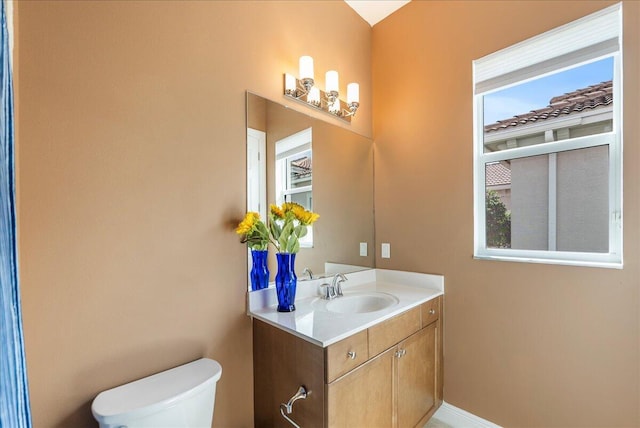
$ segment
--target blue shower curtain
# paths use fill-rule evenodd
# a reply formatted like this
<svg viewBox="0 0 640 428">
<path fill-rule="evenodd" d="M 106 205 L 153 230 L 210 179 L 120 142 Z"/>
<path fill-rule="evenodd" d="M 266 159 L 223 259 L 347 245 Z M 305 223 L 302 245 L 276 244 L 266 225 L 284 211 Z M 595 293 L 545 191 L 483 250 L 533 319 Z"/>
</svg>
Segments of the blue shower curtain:
<svg viewBox="0 0 640 428">
<path fill-rule="evenodd" d="M 31 420 L 25 362 L 18 278 L 16 240 L 14 156 L 13 96 L 6 8 L 4 0 L 0 0 L 0 175 L 0 309 L 1 313 L 0 324 L 0 428 L 31 428 Z"/>
</svg>

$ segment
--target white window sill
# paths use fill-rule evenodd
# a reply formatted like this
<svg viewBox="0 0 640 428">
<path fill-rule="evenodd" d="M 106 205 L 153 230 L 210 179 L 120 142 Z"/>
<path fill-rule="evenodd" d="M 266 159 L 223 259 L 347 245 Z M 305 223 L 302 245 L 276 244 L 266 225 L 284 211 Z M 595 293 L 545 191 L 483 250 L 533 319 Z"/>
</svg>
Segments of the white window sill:
<svg viewBox="0 0 640 428">
<path fill-rule="evenodd" d="M 485 260 L 502 261 L 528 263 L 548 264 L 600 268 L 623 269 L 623 263 L 615 261 L 600 261 L 584 260 L 550 259 L 543 258 L 497 255 L 474 254 L 473 258 L 477 260 Z"/>
</svg>

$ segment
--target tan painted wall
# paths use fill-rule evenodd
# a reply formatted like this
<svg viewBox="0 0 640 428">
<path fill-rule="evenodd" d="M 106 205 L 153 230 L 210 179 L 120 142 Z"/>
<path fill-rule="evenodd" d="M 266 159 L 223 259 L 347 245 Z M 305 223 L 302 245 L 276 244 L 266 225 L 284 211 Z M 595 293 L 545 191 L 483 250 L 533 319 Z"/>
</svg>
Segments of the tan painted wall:
<svg viewBox="0 0 640 428">
<path fill-rule="evenodd" d="M 343 93 L 349 80 L 361 82 L 362 109 L 349 129 L 371 137 L 370 27 L 342 2 L 197 1 L 193 2 L 148 1 L 105 2 L 17 1 L 19 23 L 18 108 L 20 267 L 28 371 L 35 427 L 93 427 L 89 403 L 99 391 L 205 355 L 221 362 L 224 371 L 218 389 L 214 425 L 224 427 L 252 426 L 252 378 L 251 325 L 245 314 L 246 252 L 231 228 L 245 210 L 245 89 L 282 102 L 282 72 L 296 73 L 299 55 L 314 55 L 319 85 L 324 85 L 324 71 L 334 67 L 340 70 Z"/>
<path fill-rule="evenodd" d="M 639 193 L 640 171 L 639 120 L 640 2 L 625 1 L 624 187 L 624 235 L 625 269 L 615 270 L 473 260 L 472 125 L 472 60 L 607 6 L 612 2 L 586 1 L 532 1 L 490 2 L 468 1 L 413 1 L 373 28 L 374 130 L 376 149 L 376 242 L 391 242 L 391 260 L 376 259 L 377 267 L 445 274 L 445 401 L 504 426 L 553 427 L 640 426 L 639 367 L 639 300 L 640 220 Z"/>
<path fill-rule="evenodd" d="M 250 324 L 244 314 L 245 252 L 230 229 L 244 211 L 245 89 L 279 101 L 283 72 L 295 72 L 298 55 L 313 54 L 319 73 L 337 65 L 344 83 L 352 79 L 361 81 L 361 108 L 350 129 L 371 136 L 370 28 L 341 2 L 39 2 L 17 2 L 19 62 L 17 72 L 20 268 L 29 377 L 35 426 L 92 426 L 89 403 L 99 390 L 202 356 L 218 359 L 224 367 L 216 402 L 216 426 L 250 426 L 252 421 Z M 640 235 L 638 121 L 638 65 L 640 4 L 626 1 L 625 104 L 625 269 L 621 271 L 477 261 L 472 260 L 471 60 L 605 6 L 609 2 L 424 2 L 415 0 L 373 29 L 373 71 L 376 81 L 376 218 L 378 242 L 392 242 L 392 260 L 377 260 L 378 266 L 446 274 L 447 291 L 445 400 L 507 426 L 639 426 L 638 267 Z M 314 16 L 303 25 L 293 25 L 296 16 Z"/>
</svg>

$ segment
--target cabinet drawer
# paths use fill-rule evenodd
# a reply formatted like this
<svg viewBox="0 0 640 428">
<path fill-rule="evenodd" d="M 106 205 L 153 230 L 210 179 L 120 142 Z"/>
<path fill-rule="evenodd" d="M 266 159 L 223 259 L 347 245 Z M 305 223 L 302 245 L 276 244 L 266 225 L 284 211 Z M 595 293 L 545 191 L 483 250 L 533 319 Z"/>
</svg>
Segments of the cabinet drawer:
<svg viewBox="0 0 640 428">
<path fill-rule="evenodd" d="M 331 345 L 326 348 L 326 382 L 329 383 L 356 367 L 365 362 L 369 359 L 368 353 L 367 336 L 367 331 L 364 330 L 338 342 Z"/>
<path fill-rule="evenodd" d="M 369 356 L 372 357 L 387 349 L 416 332 L 421 328 L 421 307 L 417 307 L 412 309 L 374 326 L 368 329 L 368 342 Z"/>
<path fill-rule="evenodd" d="M 441 296 L 424 303 L 421 305 L 422 313 L 422 327 L 426 326 L 437 320 L 441 315 L 441 302 L 442 298 Z"/>
</svg>

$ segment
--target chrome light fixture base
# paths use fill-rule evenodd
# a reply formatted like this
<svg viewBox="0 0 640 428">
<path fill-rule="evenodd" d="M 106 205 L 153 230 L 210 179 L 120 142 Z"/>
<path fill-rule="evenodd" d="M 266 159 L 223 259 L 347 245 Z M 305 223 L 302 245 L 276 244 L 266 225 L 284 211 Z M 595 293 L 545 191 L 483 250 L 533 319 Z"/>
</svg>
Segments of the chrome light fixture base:
<svg viewBox="0 0 640 428">
<path fill-rule="evenodd" d="M 359 102 L 353 102 L 349 104 L 339 99 L 339 94 L 335 90 L 328 93 L 316 87 L 313 87 L 313 79 L 305 79 L 301 80 L 285 73 L 283 77 L 284 85 L 284 96 L 293 100 L 297 101 L 315 109 L 320 110 L 335 117 L 339 118 L 347 123 L 351 123 L 351 118 L 355 113 L 359 106 Z M 312 89 L 318 91 L 319 96 L 312 96 Z M 291 84 L 295 81 L 295 87 Z"/>
</svg>

